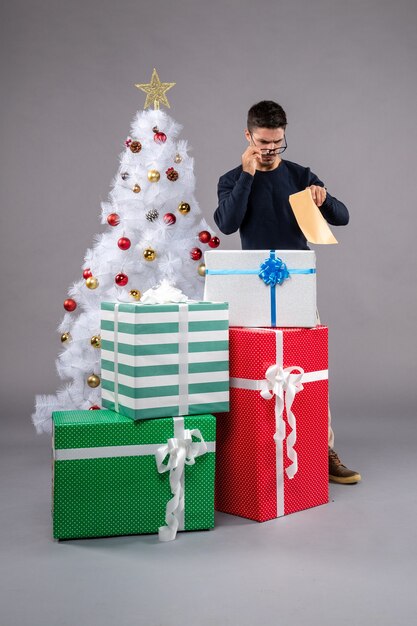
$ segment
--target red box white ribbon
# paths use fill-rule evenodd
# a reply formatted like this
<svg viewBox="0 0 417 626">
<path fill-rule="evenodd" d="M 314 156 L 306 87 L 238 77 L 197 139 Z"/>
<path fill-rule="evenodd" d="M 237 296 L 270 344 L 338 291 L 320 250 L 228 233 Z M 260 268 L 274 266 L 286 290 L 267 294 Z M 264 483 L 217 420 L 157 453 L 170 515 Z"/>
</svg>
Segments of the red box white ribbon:
<svg viewBox="0 0 417 626">
<path fill-rule="evenodd" d="M 216 509 L 262 521 L 328 502 L 328 396 L 327 327 L 319 326 L 311 329 L 297 328 L 286 329 L 230 328 L 230 347 L 231 397 L 230 412 L 220 416 L 218 420 L 216 486 Z"/>
</svg>

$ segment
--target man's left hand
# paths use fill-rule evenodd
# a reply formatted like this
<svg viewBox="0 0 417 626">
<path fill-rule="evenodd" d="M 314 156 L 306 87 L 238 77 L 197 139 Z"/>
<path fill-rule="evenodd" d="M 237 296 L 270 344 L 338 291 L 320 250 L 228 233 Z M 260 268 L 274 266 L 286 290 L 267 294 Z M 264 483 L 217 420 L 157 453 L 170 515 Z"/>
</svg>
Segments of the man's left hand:
<svg viewBox="0 0 417 626">
<path fill-rule="evenodd" d="M 311 190 L 312 198 L 315 204 L 319 207 L 323 204 L 326 198 L 327 193 L 325 188 L 320 186 L 314 185 L 307 187 Z"/>
</svg>

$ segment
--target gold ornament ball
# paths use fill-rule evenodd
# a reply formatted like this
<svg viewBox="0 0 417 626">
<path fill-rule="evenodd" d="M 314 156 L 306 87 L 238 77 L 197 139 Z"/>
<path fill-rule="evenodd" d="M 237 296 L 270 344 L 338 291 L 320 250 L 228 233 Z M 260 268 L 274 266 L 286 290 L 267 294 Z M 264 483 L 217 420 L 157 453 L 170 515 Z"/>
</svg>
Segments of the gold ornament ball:
<svg viewBox="0 0 417 626">
<path fill-rule="evenodd" d="M 184 215 L 189 213 L 191 209 L 190 205 L 189 204 L 185 202 L 181 202 L 178 207 L 178 211 L 182 214 Z"/>
<path fill-rule="evenodd" d="M 91 345 L 95 348 L 100 348 L 101 346 L 101 337 L 98 335 L 94 335 L 96 336 L 92 336 L 90 340 Z"/>
<path fill-rule="evenodd" d="M 100 384 L 100 377 L 94 374 L 92 375 L 90 375 L 87 379 L 87 383 L 91 388 L 95 388 L 99 386 Z"/>
<path fill-rule="evenodd" d="M 133 188 L 133 192 L 135 193 L 139 193 L 141 190 L 141 186 L 140 188 L 139 184 L 135 184 Z"/>
<path fill-rule="evenodd" d="M 203 277 L 205 276 L 205 273 L 206 267 L 204 263 L 201 263 L 198 267 L 198 274 Z"/>
<path fill-rule="evenodd" d="M 63 343 L 67 342 L 71 340 L 71 336 L 69 332 L 64 332 L 61 336 L 61 342 Z"/>
<path fill-rule="evenodd" d="M 160 178 L 160 174 L 157 170 L 153 169 L 150 169 L 147 175 L 149 181 L 152 182 L 158 182 Z"/>
<path fill-rule="evenodd" d="M 153 249 L 149 247 L 150 248 L 146 248 L 143 252 L 144 259 L 147 261 L 154 261 L 156 257 L 156 253 Z"/>
<path fill-rule="evenodd" d="M 87 278 L 86 283 L 85 283 L 88 288 L 92 290 L 96 289 L 99 285 L 99 282 L 97 278 L 93 276 L 90 276 L 92 277 Z"/>
<path fill-rule="evenodd" d="M 136 289 L 132 289 L 131 291 L 130 289 L 129 295 L 135 299 L 136 300 L 140 300 L 141 296 L 141 292 L 140 291 Z"/>
<path fill-rule="evenodd" d="M 180 154 L 177 153 L 174 159 L 174 162 L 177 164 L 182 162 L 182 158 Z"/>
</svg>

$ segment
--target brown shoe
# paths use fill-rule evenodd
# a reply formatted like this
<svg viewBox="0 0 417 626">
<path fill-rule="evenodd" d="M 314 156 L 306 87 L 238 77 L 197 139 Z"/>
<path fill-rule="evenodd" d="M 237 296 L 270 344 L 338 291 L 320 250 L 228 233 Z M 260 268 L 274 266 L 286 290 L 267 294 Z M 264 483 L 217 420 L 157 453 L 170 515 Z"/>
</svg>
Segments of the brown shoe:
<svg viewBox="0 0 417 626">
<path fill-rule="evenodd" d="M 328 456 L 329 460 L 329 480 L 333 482 L 344 484 L 353 484 L 357 483 L 361 481 L 361 475 L 358 473 L 347 468 L 346 466 L 342 464 L 337 454 L 334 450 L 329 447 L 329 452 Z"/>
</svg>

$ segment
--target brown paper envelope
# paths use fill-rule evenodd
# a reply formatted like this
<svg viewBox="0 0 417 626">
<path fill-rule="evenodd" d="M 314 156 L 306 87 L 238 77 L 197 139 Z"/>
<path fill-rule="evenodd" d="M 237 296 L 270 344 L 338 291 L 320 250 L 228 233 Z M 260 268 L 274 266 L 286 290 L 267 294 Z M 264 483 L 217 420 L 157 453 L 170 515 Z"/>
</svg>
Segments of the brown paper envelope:
<svg viewBox="0 0 417 626">
<path fill-rule="evenodd" d="M 331 231 L 326 221 L 318 208 L 312 198 L 311 190 L 307 188 L 303 191 L 290 195 L 289 200 L 290 204 L 300 228 L 309 242 L 317 244 L 334 244 L 338 243 Z"/>
</svg>

